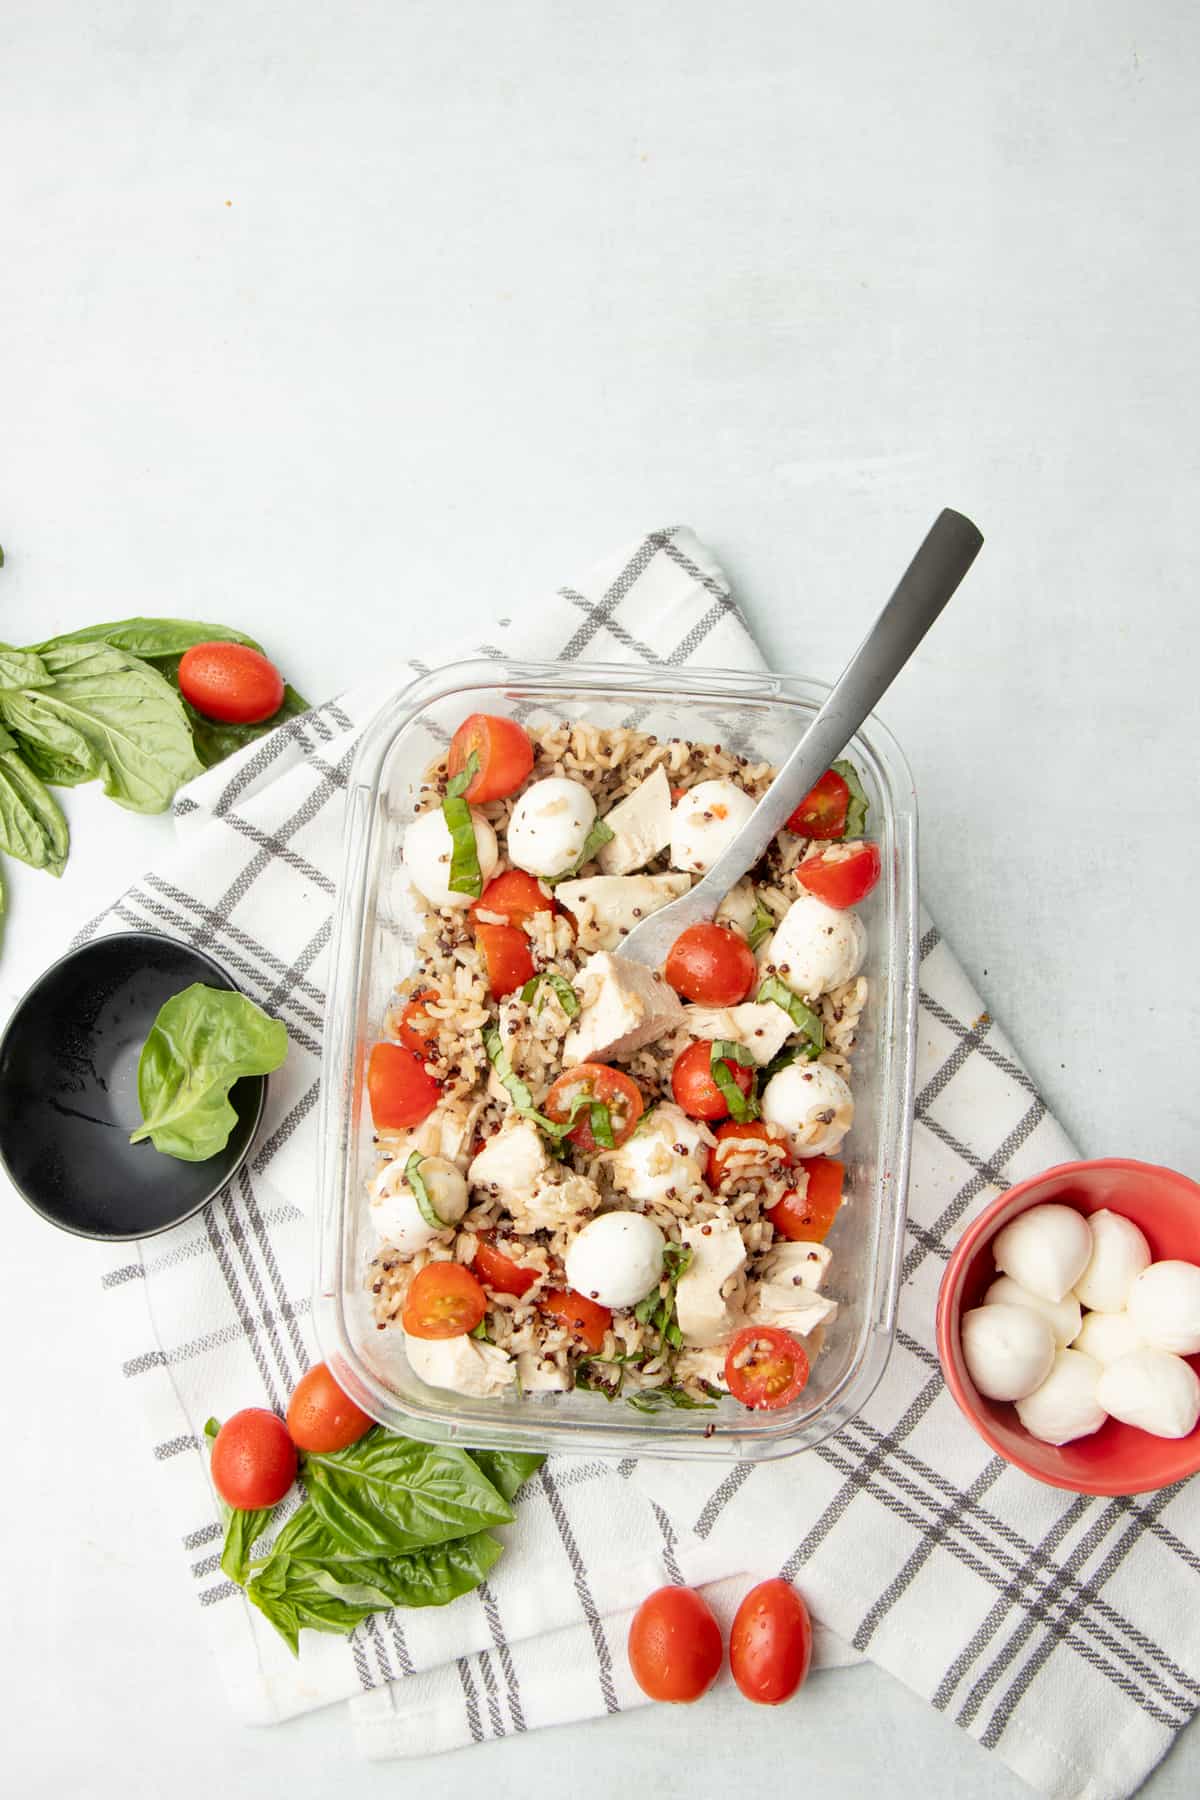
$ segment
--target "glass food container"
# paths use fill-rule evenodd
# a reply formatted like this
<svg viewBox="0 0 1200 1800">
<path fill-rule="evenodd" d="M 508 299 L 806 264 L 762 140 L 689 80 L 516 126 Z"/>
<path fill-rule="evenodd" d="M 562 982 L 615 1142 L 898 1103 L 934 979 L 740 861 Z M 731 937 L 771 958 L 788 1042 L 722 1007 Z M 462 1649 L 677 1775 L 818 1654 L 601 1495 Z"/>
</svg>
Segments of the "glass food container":
<svg viewBox="0 0 1200 1800">
<path fill-rule="evenodd" d="M 418 784 L 457 726 L 472 712 L 510 714 L 533 725 L 562 718 L 708 741 L 779 763 L 792 748 L 829 691 L 823 684 L 784 675 L 711 669 L 480 661 L 432 671 L 386 703 L 364 735 L 349 786 L 344 870 L 333 950 L 323 1063 L 314 1312 L 321 1349 L 355 1399 L 384 1426 L 420 1439 L 489 1448 L 748 1460 L 782 1456 L 816 1445 L 859 1411 L 884 1372 L 894 1331 L 912 1125 L 917 979 L 916 810 L 911 774 L 893 737 L 874 717 L 847 747 L 870 800 L 869 831 L 882 850 L 882 878 L 861 909 L 870 939 L 864 971 L 871 988 L 854 1056 L 855 1123 L 840 1153 L 847 1166 L 847 1198 L 828 1242 L 834 1256 L 828 1290 L 840 1305 L 805 1391 L 786 1409 L 753 1413 L 726 1397 L 714 1409 L 646 1414 L 592 1392 L 473 1399 L 426 1385 L 409 1370 L 400 1329 L 375 1328 L 364 1273 L 378 1245 L 369 1222 L 365 1188 L 376 1162 L 363 1080 L 366 1048 L 378 1037 L 394 988 L 413 966 L 416 920 L 399 859 Z"/>
</svg>

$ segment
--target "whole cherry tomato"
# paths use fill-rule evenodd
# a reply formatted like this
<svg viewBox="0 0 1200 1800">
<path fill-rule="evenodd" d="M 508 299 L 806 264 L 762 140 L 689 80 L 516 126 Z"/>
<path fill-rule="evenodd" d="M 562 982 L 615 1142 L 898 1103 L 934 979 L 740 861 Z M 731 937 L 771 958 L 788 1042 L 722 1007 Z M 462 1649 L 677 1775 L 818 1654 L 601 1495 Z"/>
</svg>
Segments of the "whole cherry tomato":
<svg viewBox="0 0 1200 1800">
<path fill-rule="evenodd" d="M 628 1656 L 634 1678 L 645 1693 L 654 1700 L 686 1704 L 698 1700 L 712 1684 L 720 1669 L 723 1651 L 720 1628 L 706 1600 L 694 1590 L 679 1585 L 657 1589 L 642 1602 L 632 1620 L 628 1638 Z"/>
</svg>

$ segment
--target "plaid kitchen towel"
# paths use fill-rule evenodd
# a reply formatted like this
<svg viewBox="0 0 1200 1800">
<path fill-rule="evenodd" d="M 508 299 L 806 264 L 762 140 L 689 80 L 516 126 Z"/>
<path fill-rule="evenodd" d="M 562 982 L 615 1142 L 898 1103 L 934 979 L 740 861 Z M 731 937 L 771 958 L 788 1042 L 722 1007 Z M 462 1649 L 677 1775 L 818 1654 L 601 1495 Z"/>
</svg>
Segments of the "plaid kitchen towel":
<svg viewBox="0 0 1200 1800">
<path fill-rule="evenodd" d="M 203 1216 L 114 1259 L 105 1277 L 129 1382 L 143 1397 L 165 1499 L 235 1704 L 246 1718 L 266 1722 L 352 1694 L 358 1741 L 373 1756 L 423 1753 L 637 1704 L 622 1653 L 629 1607 L 660 1580 L 708 1584 L 721 1609 L 739 1589 L 726 1578 L 783 1568 L 814 1602 L 827 1661 L 864 1653 L 893 1671 L 1046 1794 L 1100 1799 L 1132 1792 L 1200 1702 L 1200 1492 L 1193 1484 L 1132 1500 L 1092 1501 L 1043 1488 L 1007 1470 L 970 1431 L 943 1390 L 932 1340 L 936 1283 L 961 1226 L 997 1191 L 1073 1152 L 935 928 L 927 923 L 923 942 L 917 1118 L 899 1331 L 888 1374 L 859 1418 L 814 1453 L 759 1468 L 553 1459 L 522 1493 L 507 1555 L 481 1590 L 446 1609 L 373 1618 L 349 1640 L 307 1636 L 297 1664 L 219 1569 L 220 1528 L 198 1435 L 205 1418 L 257 1402 L 279 1408 L 315 1351 L 308 1306 L 314 1138 L 327 957 L 341 856 L 343 801 L 358 736 L 381 700 L 425 667 L 416 661 L 291 723 L 189 786 L 176 803 L 180 851 L 171 868 L 148 874 L 86 929 L 164 929 L 210 951 L 290 1030 L 290 1060 L 271 1085 L 268 1119 L 249 1166 Z M 475 655 L 762 667 L 721 570 L 689 531 L 658 531 L 518 622 L 503 620 Z"/>
</svg>

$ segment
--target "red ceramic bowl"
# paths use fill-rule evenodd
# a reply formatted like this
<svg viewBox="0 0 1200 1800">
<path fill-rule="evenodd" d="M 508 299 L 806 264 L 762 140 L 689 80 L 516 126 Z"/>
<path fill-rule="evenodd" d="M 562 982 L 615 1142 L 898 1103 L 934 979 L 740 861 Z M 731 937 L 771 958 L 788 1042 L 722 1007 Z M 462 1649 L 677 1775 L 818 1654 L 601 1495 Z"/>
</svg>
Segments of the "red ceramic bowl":
<svg viewBox="0 0 1200 1800">
<path fill-rule="evenodd" d="M 1029 1476 L 1056 1487 L 1101 1496 L 1129 1495 L 1160 1489 L 1200 1471 L 1200 1426 L 1186 1439 L 1164 1440 L 1110 1418 L 1097 1433 L 1057 1448 L 1036 1439 L 1021 1426 L 1014 1405 L 981 1397 L 967 1373 L 960 1342 L 960 1317 L 977 1305 L 997 1274 L 990 1245 L 999 1231 L 1019 1214 L 1047 1201 L 1071 1205 L 1087 1215 L 1106 1207 L 1131 1219 L 1147 1237 L 1154 1259 L 1178 1259 L 1200 1264 L 1200 1184 L 1170 1169 L 1134 1161 L 1105 1159 L 1061 1165 L 1013 1187 L 991 1204 L 965 1232 L 952 1255 L 940 1287 L 937 1317 L 937 1343 L 945 1380 L 959 1408 L 993 1450 Z M 1187 1359 L 1200 1375 L 1200 1355 Z"/>
</svg>

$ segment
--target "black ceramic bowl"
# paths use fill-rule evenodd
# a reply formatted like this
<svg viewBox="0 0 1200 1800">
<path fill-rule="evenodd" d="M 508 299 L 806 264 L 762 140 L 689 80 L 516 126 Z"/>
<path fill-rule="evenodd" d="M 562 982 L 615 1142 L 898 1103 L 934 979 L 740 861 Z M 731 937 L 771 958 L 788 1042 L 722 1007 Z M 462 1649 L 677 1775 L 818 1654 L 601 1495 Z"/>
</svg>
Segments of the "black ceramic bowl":
<svg viewBox="0 0 1200 1800">
<path fill-rule="evenodd" d="M 0 1040 L 0 1159 L 14 1185 L 37 1212 L 57 1227 L 91 1238 L 129 1240 L 158 1233 L 196 1213 L 231 1179 L 247 1155 L 261 1119 L 266 1099 L 266 1077 L 245 1077 L 234 1085 L 229 1098 L 239 1118 L 224 1151 L 202 1163 L 188 1163 L 160 1153 L 149 1140 L 131 1146 L 128 1134 L 141 1124 L 136 1072 L 142 1046 L 164 1001 L 194 982 L 229 990 L 237 986 L 214 960 L 176 940 L 155 933 L 131 932 L 101 937 L 66 955 L 39 978 L 20 1002 Z"/>
</svg>

